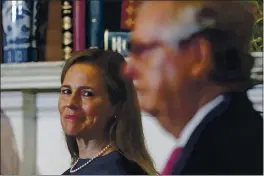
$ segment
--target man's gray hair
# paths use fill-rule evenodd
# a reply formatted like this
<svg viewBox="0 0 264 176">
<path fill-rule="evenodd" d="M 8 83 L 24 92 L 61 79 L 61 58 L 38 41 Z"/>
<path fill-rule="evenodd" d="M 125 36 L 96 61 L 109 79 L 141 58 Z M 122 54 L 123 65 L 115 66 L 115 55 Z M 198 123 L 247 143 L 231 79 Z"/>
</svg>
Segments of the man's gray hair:
<svg viewBox="0 0 264 176">
<path fill-rule="evenodd" d="M 245 90 L 251 86 L 251 81 L 250 77 L 254 59 L 249 54 L 245 52 L 243 48 L 238 48 L 241 46 L 235 42 L 239 40 L 237 35 L 231 31 L 225 31 L 220 29 L 214 28 L 216 22 L 214 18 L 211 18 L 205 15 L 207 9 L 205 8 L 193 6 L 185 6 L 182 10 L 175 15 L 174 19 L 170 19 L 168 25 L 164 26 L 164 29 L 159 38 L 177 50 L 180 48 L 183 43 L 187 43 L 193 39 L 197 36 L 202 37 L 209 41 L 211 45 L 213 55 L 212 57 L 214 66 L 212 70 L 208 73 L 208 78 L 213 81 L 224 85 L 236 83 L 241 84 L 245 84 Z"/>
</svg>

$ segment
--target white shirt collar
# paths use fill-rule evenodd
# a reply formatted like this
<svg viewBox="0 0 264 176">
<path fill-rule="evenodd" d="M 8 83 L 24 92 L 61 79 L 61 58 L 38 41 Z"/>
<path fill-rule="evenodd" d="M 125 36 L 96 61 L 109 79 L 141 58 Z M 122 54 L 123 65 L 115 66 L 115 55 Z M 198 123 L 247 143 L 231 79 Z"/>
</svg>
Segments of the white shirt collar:
<svg viewBox="0 0 264 176">
<path fill-rule="evenodd" d="M 218 96 L 206 104 L 196 112 L 196 113 L 193 117 L 187 124 L 182 131 L 180 135 L 179 142 L 179 146 L 184 147 L 188 141 L 191 135 L 194 131 L 196 128 L 201 122 L 209 112 L 222 102 L 224 100 L 224 96 L 222 95 L 220 95 Z"/>
</svg>

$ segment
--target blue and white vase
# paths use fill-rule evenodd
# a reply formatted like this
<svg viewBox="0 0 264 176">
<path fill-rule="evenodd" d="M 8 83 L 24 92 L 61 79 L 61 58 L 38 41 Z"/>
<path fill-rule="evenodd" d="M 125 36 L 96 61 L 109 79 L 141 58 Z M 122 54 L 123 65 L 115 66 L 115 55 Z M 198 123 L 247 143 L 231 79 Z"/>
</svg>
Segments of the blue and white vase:
<svg viewBox="0 0 264 176">
<path fill-rule="evenodd" d="M 33 27 L 34 21 L 34 12 L 33 14 L 34 0 L 2 0 L 3 35 L 3 46 L 4 60 L 3 58 L 4 63 L 25 62 L 29 62 L 37 60 L 35 53 L 31 47 L 36 48 L 33 40 L 35 28 Z"/>
</svg>

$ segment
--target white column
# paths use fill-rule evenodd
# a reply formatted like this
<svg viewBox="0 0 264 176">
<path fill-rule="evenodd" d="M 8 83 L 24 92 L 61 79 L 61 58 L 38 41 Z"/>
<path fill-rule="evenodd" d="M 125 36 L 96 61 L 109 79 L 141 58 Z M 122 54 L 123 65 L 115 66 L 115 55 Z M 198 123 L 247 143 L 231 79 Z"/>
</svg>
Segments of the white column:
<svg viewBox="0 0 264 176">
<path fill-rule="evenodd" d="M 35 92 L 27 90 L 23 90 L 23 95 L 22 93 L 23 99 L 23 140 L 24 138 L 23 145 L 23 159 L 21 162 L 20 171 L 20 175 L 35 175 L 36 173 L 36 129 L 36 122 L 37 118 L 36 113 L 36 97 Z"/>
</svg>

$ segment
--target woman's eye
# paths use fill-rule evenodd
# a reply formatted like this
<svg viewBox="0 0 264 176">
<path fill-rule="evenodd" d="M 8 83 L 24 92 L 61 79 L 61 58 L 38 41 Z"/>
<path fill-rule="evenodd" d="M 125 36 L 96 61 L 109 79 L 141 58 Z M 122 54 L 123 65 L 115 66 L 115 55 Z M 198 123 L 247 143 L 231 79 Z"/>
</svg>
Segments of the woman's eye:
<svg viewBox="0 0 264 176">
<path fill-rule="evenodd" d="M 92 91 L 88 90 L 90 91 L 86 90 L 84 90 L 82 93 L 83 96 L 85 96 L 89 97 L 94 95 Z"/>
<path fill-rule="evenodd" d="M 68 89 L 61 89 L 60 93 L 61 91 L 61 94 L 70 94 L 72 92 Z"/>
</svg>

